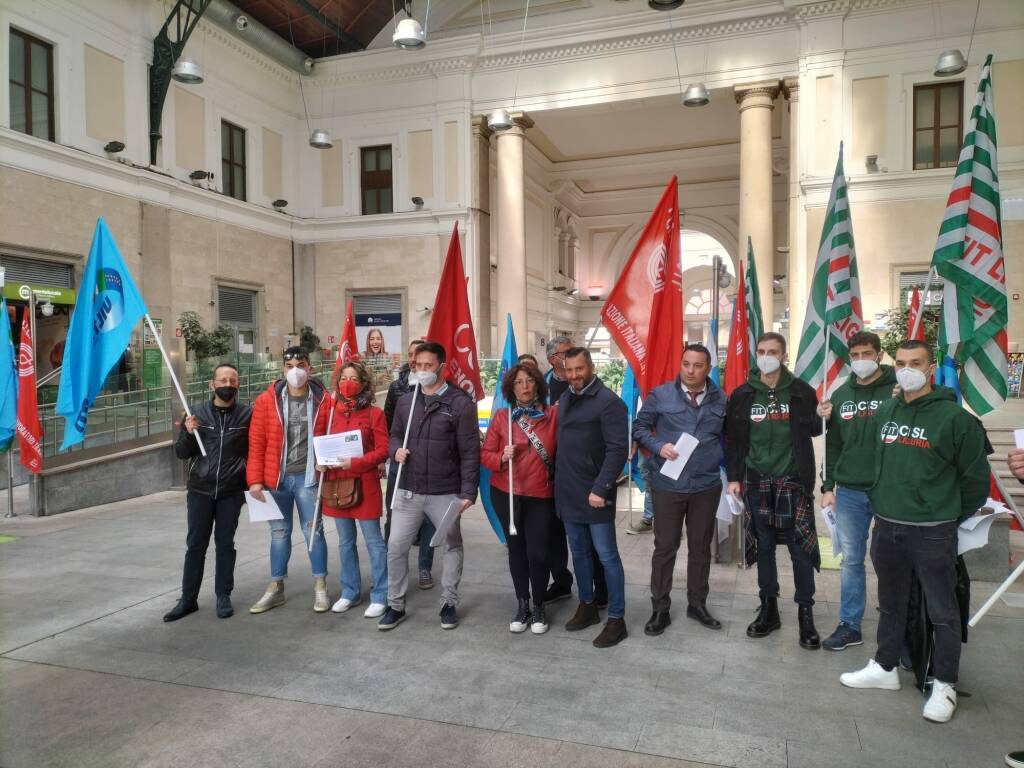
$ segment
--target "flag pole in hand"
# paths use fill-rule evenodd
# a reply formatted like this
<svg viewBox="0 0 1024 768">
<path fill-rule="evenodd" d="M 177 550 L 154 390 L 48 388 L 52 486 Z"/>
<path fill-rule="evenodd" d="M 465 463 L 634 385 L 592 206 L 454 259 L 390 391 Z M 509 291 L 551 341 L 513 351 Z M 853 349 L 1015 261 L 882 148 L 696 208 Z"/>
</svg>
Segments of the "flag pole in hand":
<svg viewBox="0 0 1024 768">
<path fill-rule="evenodd" d="M 152 334 L 166 365 L 173 384 L 178 395 L 181 401 L 187 418 L 191 418 L 193 414 L 172 366 L 167 353 L 162 342 L 160 334 L 156 328 L 149 314 L 145 313 L 144 318 Z M 198 430 L 194 430 L 193 432 L 203 457 L 207 456 L 206 450 Z"/>
<path fill-rule="evenodd" d="M 403 440 L 402 449 L 407 449 L 416 400 L 419 389 L 419 380 L 418 375 L 415 380 L 412 394 L 413 396 L 410 406 L 408 418 Z M 404 466 L 404 462 L 399 462 L 398 469 L 396 474 L 394 487 L 389 505 L 393 511 L 394 501 L 398 493 L 401 476 Z"/>
<path fill-rule="evenodd" d="M 509 514 L 510 518 L 509 525 L 509 534 L 513 536 L 517 535 L 517 532 L 514 521 L 514 501 L 513 478 L 513 459 L 511 456 L 508 461 L 509 487 Z M 512 412 L 512 405 L 510 402 L 507 409 L 508 415 L 508 446 L 513 448 L 513 442 L 512 429 L 513 425 Z"/>
<path fill-rule="evenodd" d="M 315 503 L 311 534 L 309 538 L 308 551 L 312 552 L 314 539 L 317 529 L 317 525 L 321 510 L 322 494 L 323 485 L 326 469 L 319 473 L 316 502 Z M 329 414 L 326 434 L 330 436 L 332 428 L 336 402 L 334 393 L 332 392 L 330 406 L 331 410 Z M 314 453 L 314 463 L 316 460 Z"/>
</svg>

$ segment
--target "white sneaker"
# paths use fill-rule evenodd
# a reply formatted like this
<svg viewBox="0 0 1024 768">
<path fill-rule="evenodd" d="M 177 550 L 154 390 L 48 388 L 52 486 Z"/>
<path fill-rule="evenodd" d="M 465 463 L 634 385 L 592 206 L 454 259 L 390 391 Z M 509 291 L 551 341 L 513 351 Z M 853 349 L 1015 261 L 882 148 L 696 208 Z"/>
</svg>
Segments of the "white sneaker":
<svg viewBox="0 0 1024 768">
<path fill-rule="evenodd" d="M 363 614 L 365 618 L 379 618 L 387 611 L 387 604 L 375 603 L 371 603 Z"/>
<path fill-rule="evenodd" d="M 331 611 L 335 613 L 342 613 L 346 612 L 351 608 L 361 603 L 360 598 L 353 599 L 341 598 L 331 607 Z"/>
<path fill-rule="evenodd" d="M 887 671 L 873 659 L 870 659 L 867 665 L 862 669 L 855 672 L 845 673 L 840 676 L 841 685 L 852 688 L 869 689 L 900 690 L 901 686 L 897 668 Z"/>
<path fill-rule="evenodd" d="M 926 720 L 937 723 L 946 723 L 951 719 L 957 706 L 957 696 L 955 688 L 949 684 L 934 679 L 931 694 L 923 709 L 923 716 Z"/>
</svg>

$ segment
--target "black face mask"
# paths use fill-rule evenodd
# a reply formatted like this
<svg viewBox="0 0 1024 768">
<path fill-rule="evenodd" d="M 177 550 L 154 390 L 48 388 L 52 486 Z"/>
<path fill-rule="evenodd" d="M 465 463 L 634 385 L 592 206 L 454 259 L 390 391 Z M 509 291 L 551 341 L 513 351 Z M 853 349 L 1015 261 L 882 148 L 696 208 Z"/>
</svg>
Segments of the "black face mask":
<svg viewBox="0 0 1024 768">
<path fill-rule="evenodd" d="M 214 391 L 217 397 L 224 402 L 230 402 L 234 400 L 238 392 L 238 387 L 223 386 L 221 387 L 216 387 Z"/>
</svg>

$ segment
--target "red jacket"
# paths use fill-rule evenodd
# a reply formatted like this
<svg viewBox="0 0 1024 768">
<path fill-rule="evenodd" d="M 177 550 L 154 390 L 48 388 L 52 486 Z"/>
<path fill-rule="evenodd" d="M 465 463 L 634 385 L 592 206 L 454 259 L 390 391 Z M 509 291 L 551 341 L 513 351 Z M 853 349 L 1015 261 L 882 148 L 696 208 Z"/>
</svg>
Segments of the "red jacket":
<svg viewBox="0 0 1024 768">
<path fill-rule="evenodd" d="M 247 485 L 261 484 L 266 488 L 276 491 L 281 479 L 284 444 L 284 422 L 282 412 L 282 394 L 286 388 L 285 379 L 279 379 L 268 386 L 267 390 L 260 394 L 253 403 L 249 434 L 249 447 L 246 468 Z M 314 425 L 318 419 L 325 396 L 325 388 L 317 379 L 308 379 L 314 411 Z M 313 451 L 311 442 L 308 450 Z"/>
<path fill-rule="evenodd" d="M 381 517 L 383 504 L 379 468 L 388 458 L 388 433 L 384 412 L 375 405 L 354 410 L 346 409 L 340 398 L 334 408 L 334 414 L 329 434 L 335 434 L 357 429 L 361 430 L 364 456 L 352 459 L 350 470 L 328 469 L 324 479 L 358 478 L 362 491 L 362 502 L 357 506 L 341 510 L 335 509 L 324 503 L 323 512 L 325 516 L 361 519 L 375 519 Z M 329 404 L 319 412 L 314 432 L 316 436 L 328 434 L 328 421 L 331 408 Z"/>
<path fill-rule="evenodd" d="M 547 467 L 517 422 L 513 422 L 513 444 L 517 450 L 513 462 L 514 494 L 539 498 L 552 498 L 554 493 Z M 502 462 L 502 453 L 508 444 L 508 409 L 502 408 L 492 414 L 481 452 L 481 464 L 492 472 L 491 486 L 508 493 L 508 464 Z M 545 417 L 539 420 L 528 419 L 534 433 L 543 445 L 553 466 L 556 452 L 556 435 L 558 416 L 558 406 L 543 406 Z"/>
</svg>

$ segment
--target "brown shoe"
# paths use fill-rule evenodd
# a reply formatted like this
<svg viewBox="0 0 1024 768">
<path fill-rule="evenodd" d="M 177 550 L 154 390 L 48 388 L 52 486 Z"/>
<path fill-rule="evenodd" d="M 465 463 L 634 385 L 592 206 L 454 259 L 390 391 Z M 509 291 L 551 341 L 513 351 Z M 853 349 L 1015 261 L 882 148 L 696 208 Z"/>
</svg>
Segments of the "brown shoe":
<svg viewBox="0 0 1024 768">
<path fill-rule="evenodd" d="M 628 634 L 624 620 L 619 618 L 609 618 L 603 630 L 593 642 L 593 645 L 598 648 L 606 648 L 616 645 L 628 637 Z"/>
<path fill-rule="evenodd" d="M 600 616 L 599 611 L 595 603 L 586 603 L 580 602 L 574 616 L 569 620 L 565 626 L 566 631 L 579 631 L 596 624 L 600 624 Z"/>
</svg>

